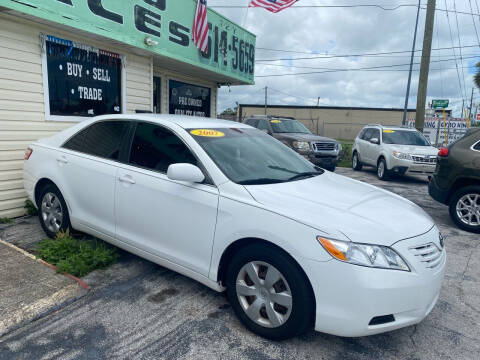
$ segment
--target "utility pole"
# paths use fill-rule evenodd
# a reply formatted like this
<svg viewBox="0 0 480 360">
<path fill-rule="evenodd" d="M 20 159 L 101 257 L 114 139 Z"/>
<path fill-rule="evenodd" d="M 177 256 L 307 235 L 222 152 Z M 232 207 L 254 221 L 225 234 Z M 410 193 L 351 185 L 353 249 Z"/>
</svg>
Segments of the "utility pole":
<svg viewBox="0 0 480 360">
<path fill-rule="evenodd" d="M 317 107 L 319 107 L 320 97 L 318 97 L 317 100 Z"/>
<path fill-rule="evenodd" d="M 472 88 L 471 98 L 469 112 L 469 121 L 473 120 L 472 119 L 472 115 L 471 117 L 473 110 L 473 102 L 474 88 Z"/>
<path fill-rule="evenodd" d="M 265 115 L 267 115 L 267 101 L 268 87 L 265 87 Z"/>
<path fill-rule="evenodd" d="M 416 120 L 415 126 L 418 130 L 423 132 L 425 117 L 425 109 L 430 62 L 430 60 L 435 14 L 436 0 L 428 0 L 426 18 L 424 37 L 421 64 L 417 97 Z"/>
<path fill-rule="evenodd" d="M 413 66 L 415 51 L 418 26 L 421 1 L 422 0 L 419 0 L 418 5 L 417 13 L 416 22 L 414 33 L 414 37 L 413 41 L 411 57 L 409 74 L 408 79 L 406 94 L 402 124 L 404 126 L 406 125 L 407 117 L 408 106 L 410 90 L 411 81 Z"/>
</svg>

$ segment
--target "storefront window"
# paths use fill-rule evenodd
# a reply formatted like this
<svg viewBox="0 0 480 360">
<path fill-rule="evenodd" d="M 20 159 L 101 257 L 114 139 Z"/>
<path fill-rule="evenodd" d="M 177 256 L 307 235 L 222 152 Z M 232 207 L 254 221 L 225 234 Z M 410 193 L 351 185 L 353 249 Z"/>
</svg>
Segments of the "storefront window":
<svg viewBox="0 0 480 360">
<path fill-rule="evenodd" d="M 181 82 L 173 80 L 169 80 L 169 113 L 171 114 L 206 117 L 210 117 L 211 103 L 211 89 L 209 88 Z"/>
<path fill-rule="evenodd" d="M 49 114 L 47 110 L 47 117 L 88 117 L 109 114 L 122 113 L 121 79 L 122 73 L 122 60 L 120 55 L 81 44 L 51 36 L 46 36 L 45 44 L 46 69 L 43 74 L 48 79 L 46 93 L 46 102 L 48 102 Z"/>
</svg>

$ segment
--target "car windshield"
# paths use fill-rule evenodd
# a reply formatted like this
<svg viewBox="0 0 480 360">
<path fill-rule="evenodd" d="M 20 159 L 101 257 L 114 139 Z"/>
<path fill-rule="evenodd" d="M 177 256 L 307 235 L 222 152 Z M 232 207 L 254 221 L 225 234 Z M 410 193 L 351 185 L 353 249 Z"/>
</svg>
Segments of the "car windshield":
<svg viewBox="0 0 480 360">
<path fill-rule="evenodd" d="M 308 128 L 304 126 L 301 122 L 295 120 L 285 119 L 271 119 L 270 122 L 272 126 L 274 134 L 275 133 L 298 133 L 309 134 L 311 133 Z"/>
<path fill-rule="evenodd" d="M 398 130 L 393 130 L 383 129 L 383 142 L 387 144 L 409 145 L 420 146 L 430 146 L 430 144 L 426 138 L 421 133 L 416 131 Z"/>
<path fill-rule="evenodd" d="M 239 128 L 220 128 L 218 129 L 191 129 L 187 130 L 229 179 L 238 184 L 247 185 L 271 184 L 298 180 L 323 174 L 323 171 L 274 138 L 257 129 Z"/>
</svg>

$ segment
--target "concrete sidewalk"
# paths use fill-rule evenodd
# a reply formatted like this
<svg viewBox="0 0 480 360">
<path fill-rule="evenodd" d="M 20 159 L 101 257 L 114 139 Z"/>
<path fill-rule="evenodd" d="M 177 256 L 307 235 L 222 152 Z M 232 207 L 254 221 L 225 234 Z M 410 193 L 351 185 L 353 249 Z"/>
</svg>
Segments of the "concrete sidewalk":
<svg viewBox="0 0 480 360">
<path fill-rule="evenodd" d="M 32 255 L 11 244 L 0 239 L 0 336 L 51 312 L 59 309 L 86 294 L 88 290 L 84 288 L 74 279 L 57 273 Z"/>
</svg>

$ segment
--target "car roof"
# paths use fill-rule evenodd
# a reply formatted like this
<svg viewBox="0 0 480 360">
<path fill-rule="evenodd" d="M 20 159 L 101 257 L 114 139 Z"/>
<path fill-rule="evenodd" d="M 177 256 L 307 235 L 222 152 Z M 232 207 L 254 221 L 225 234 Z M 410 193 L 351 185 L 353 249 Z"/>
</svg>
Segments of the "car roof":
<svg viewBox="0 0 480 360">
<path fill-rule="evenodd" d="M 368 124 L 370 125 L 365 126 L 365 128 L 373 128 L 378 127 L 383 129 L 394 130 L 414 131 L 417 131 L 416 128 L 400 126 L 390 125 L 372 124 Z"/>
<path fill-rule="evenodd" d="M 160 124 L 169 124 L 167 123 L 175 124 L 185 129 L 198 128 L 252 128 L 248 125 L 233 121 L 211 118 L 179 115 L 159 114 L 120 114 L 118 115 L 108 115 L 91 118 L 96 121 L 107 120 L 131 120 L 146 121 Z"/>
</svg>

